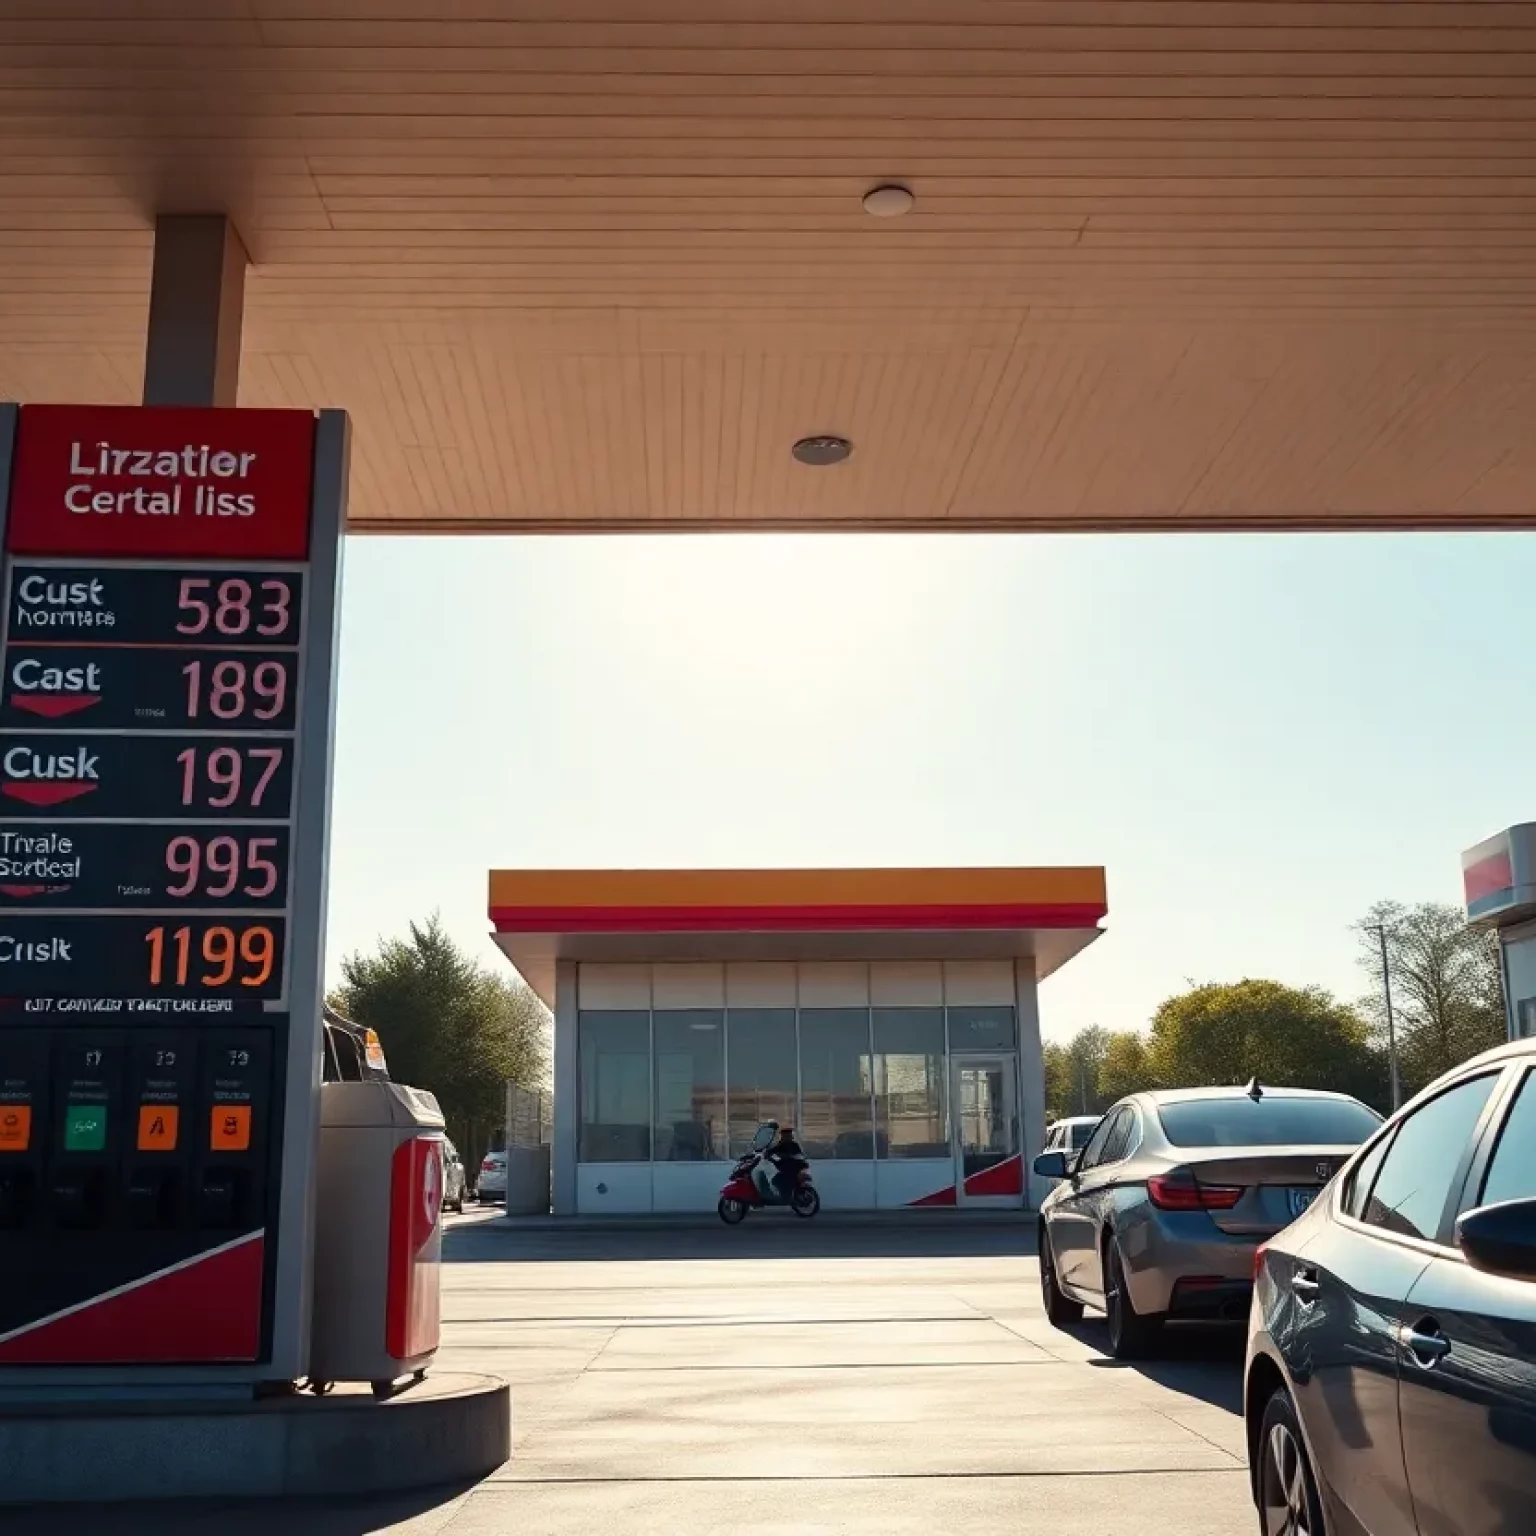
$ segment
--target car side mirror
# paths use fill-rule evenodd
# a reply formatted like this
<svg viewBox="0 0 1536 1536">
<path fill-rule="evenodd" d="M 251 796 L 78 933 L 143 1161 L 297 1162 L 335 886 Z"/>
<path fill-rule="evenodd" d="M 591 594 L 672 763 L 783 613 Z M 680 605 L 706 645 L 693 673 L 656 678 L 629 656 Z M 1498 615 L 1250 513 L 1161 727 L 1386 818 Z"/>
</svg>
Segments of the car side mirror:
<svg viewBox="0 0 1536 1536">
<path fill-rule="evenodd" d="M 1457 1244 L 1471 1266 L 1479 1271 L 1520 1280 L 1536 1280 L 1536 1199 L 1521 1199 L 1485 1206 L 1463 1214 L 1457 1221 L 1455 1232 Z"/>
<path fill-rule="evenodd" d="M 1058 1150 L 1038 1154 L 1033 1161 L 1033 1172 L 1037 1177 L 1056 1179 L 1066 1179 L 1070 1171 L 1066 1154 Z"/>
</svg>

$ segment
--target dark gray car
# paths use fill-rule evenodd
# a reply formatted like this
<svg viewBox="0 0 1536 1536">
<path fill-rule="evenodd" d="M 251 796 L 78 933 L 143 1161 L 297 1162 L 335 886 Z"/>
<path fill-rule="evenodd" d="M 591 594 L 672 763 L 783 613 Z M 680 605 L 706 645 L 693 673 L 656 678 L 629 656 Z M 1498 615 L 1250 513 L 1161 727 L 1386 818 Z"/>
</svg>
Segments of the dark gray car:
<svg viewBox="0 0 1536 1536">
<path fill-rule="evenodd" d="M 1246 1318 L 1255 1248 L 1302 1213 L 1345 1160 L 1381 1124 L 1381 1116 L 1348 1095 L 1251 1085 L 1246 1087 L 1153 1091 L 1128 1097 L 1111 1108 L 1074 1164 L 1060 1152 L 1042 1153 L 1033 1164 L 1037 1176 L 1063 1179 L 1040 1206 L 1039 1252 L 1042 1298 L 1048 1318 L 1057 1326 L 1080 1318 L 1084 1304 L 1105 1309 L 1111 1353 L 1124 1359 L 1147 1350 L 1168 1318 Z"/>
<path fill-rule="evenodd" d="M 1536 1040 L 1524 1040 L 1478 1057 L 1439 1080 L 1388 1121 L 1307 1215 L 1260 1250 L 1250 1328 L 1245 1404 L 1254 1492 L 1267 1536 L 1505 1536 L 1536 1531 Z"/>
</svg>

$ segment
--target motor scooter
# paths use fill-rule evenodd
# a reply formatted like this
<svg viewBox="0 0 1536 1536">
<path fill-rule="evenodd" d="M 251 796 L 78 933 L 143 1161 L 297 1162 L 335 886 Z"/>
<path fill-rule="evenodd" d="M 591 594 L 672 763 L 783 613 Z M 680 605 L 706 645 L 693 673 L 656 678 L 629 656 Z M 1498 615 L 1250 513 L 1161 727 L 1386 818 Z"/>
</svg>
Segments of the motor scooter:
<svg viewBox="0 0 1536 1536">
<path fill-rule="evenodd" d="M 767 1155 L 767 1149 L 777 1137 L 780 1128 L 776 1122 L 768 1122 L 758 1128 L 751 1148 L 737 1162 L 720 1194 L 716 1210 L 723 1221 L 733 1226 L 743 1221 L 750 1210 L 771 1205 L 788 1206 L 795 1216 L 809 1219 L 820 1211 L 820 1196 L 813 1186 L 809 1166 L 796 1170 L 792 1189 L 787 1197 L 779 1193 L 775 1183 L 772 1197 L 766 1199 L 753 1176 L 754 1171 Z"/>
</svg>

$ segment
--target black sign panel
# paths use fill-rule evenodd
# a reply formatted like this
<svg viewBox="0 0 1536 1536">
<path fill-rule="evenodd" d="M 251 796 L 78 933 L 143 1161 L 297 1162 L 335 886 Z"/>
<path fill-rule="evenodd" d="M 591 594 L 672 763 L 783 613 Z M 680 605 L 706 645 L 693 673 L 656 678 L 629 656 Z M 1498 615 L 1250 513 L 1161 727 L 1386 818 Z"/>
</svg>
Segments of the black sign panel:
<svg viewBox="0 0 1536 1536">
<path fill-rule="evenodd" d="M 153 914 L 128 915 L 28 914 L 0 913 L 0 990 L 11 996 L 42 998 L 79 995 L 86 980 L 105 997 L 212 998 L 220 995 L 273 1000 L 282 994 L 286 921 L 282 916 L 179 917 Z"/>
<path fill-rule="evenodd" d="M 175 569 L 122 566 L 43 566 L 14 561 L 9 592 L 8 635 L 12 643 L 85 641 L 89 643 L 229 647 L 269 647 L 297 645 L 301 627 L 302 575 L 296 572 L 229 569 Z"/>
<path fill-rule="evenodd" d="M 293 743 L 291 738 L 136 736 L 63 731 L 54 733 L 0 734 L 0 818 L 93 819 L 288 819 L 292 790 Z"/>
<path fill-rule="evenodd" d="M 289 832 L 287 825 L 207 827 L 157 823 L 40 823 L 0 825 L 0 906 L 27 909 L 66 909 L 237 908 L 281 910 L 286 906 Z"/>
<path fill-rule="evenodd" d="M 0 693 L 0 725 L 23 730 L 52 727 L 82 730 L 227 730 L 293 731 L 295 717 L 298 663 L 297 652 L 209 650 L 126 646 L 30 645 L 13 643 L 6 648 L 3 689 Z"/>
</svg>

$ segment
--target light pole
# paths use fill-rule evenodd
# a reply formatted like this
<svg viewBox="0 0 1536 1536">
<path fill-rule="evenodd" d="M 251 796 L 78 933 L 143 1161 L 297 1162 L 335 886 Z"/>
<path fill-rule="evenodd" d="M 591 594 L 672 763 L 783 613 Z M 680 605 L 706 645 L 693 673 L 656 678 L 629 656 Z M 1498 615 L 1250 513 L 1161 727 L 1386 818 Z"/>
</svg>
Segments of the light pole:
<svg viewBox="0 0 1536 1536">
<path fill-rule="evenodd" d="M 1385 924 L 1367 925 L 1368 930 L 1375 933 L 1379 941 L 1388 1041 L 1391 1107 L 1394 1112 L 1400 1105 L 1401 1099 L 1398 1059 L 1395 1032 L 1395 1024 L 1390 983 L 1390 971 L 1387 944 L 1387 932 Z"/>
</svg>

